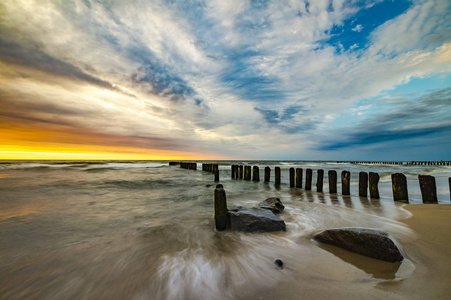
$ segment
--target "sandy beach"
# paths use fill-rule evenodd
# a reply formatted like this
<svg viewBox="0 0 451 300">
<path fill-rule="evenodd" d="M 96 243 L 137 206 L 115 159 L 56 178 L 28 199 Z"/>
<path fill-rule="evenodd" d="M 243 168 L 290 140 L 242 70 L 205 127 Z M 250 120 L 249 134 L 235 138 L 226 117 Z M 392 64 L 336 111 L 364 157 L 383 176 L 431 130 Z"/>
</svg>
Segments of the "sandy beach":
<svg viewBox="0 0 451 300">
<path fill-rule="evenodd" d="M 43 162 L 17 163 L 3 164 L 0 206 L 0 299 L 218 299 L 451 299 L 451 289 L 449 285 L 451 242 L 449 238 L 451 209 L 448 186 L 448 168 L 436 167 L 432 172 L 438 177 L 439 205 L 405 204 L 393 201 L 390 188 L 390 174 L 406 167 L 374 167 L 381 175 L 380 200 L 356 196 L 360 166 L 298 162 L 303 168 L 348 169 L 352 171 L 351 196 L 290 188 L 288 175 L 292 162 L 274 164 L 282 167 L 282 185 L 276 188 L 273 177 L 269 183 L 230 179 L 230 162 L 220 168 L 220 177 L 227 193 L 228 206 L 254 207 L 266 198 L 279 197 L 286 207 L 281 216 L 287 227 L 285 232 L 263 233 L 219 232 L 215 230 L 213 205 L 214 179 L 211 173 L 168 166 L 167 162 L 115 162 L 55 163 Z M 401 263 L 390 263 L 370 258 L 312 240 L 313 235 L 326 228 L 361 227 L 383 230 L 396 242 L 405 258 Z M 409 197 L 416 198 L 415 187 L 418 183 L 409 185 Z M 277 258 L 284 262 L 284 268 L 278 268 L 274 263 Z M 420 169 L 409 168 L 410 178 Z M 268 162 L 256 162 L 262 167 Z"/>
<path fill-rule="evenodd" d="M 405 208 L 414 215 L 410 218 L 402 221 L 415 231 L 417 238 L 413 241 L 403 244 L 404 250 L 412 261 L 415 263 L 416 271 L 412 277 L 400 283 L 399 286 L 387 287 L 387 290 L 400 295 L 409 295 L 413 299 L 451 299 L 451 286 L 450 282 L 451 268 L 451 239 L 448 234 L 451 230 L 451 205 L 430 205 L 406 205 Z"/>
<path fill-rule="evenodd" d="M 410 204 L 403 207 L 413 215 L 401 221 L 409 227 L 414 233 L 413 238 L 404 240 L 398 241 L 406 257 L 410 262 L 406 269 L 398 268 L 398 265 L 370 259 L 330 246 L 320 247 L 329 251 L 344 263 L 339 263 L 329 256 L 322 253 L 314 253 L 324 257 L 314 258 L 314 262 L 322 273 L 328 269 L 333 280 L 312 276 L 298 272 L 294 280 L 287 278 L 285 282 L 279 286 L 257 293 L 250 297 L 245 296 L 241 299 L 451 299 L 450 275 L 451 257 L 451 240 L 448 235 L 451 230 L 451 205 L 414 205 Z M 391 279 L 395 272 L 408 278 L 402 279 Z M 364 278 L 359 274 L 362 270 L 373 279 Z M 411 262 L 414 268 L 408 267 Z"/>
</svg>

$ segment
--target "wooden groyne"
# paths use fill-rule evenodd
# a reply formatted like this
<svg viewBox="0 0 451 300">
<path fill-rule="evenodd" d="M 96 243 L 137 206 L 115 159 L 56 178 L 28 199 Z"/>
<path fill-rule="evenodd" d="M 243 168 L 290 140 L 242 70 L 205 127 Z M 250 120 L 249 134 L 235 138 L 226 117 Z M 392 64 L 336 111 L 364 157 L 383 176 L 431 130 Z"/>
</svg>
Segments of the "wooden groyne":
<svg viewBox="0 0 451 300">
<path fill-rule="evenodd" d="M 168 165 L 173 166 L 180 166 L 181 168 L 193 170 L 197 170 L 197 163 L 193 162 L 176 162 L 172 161 L 168 163 L 170 164 Z"/>
<path fill-rule="evenodd" d="M 340 163 L 359 164 L 366 164 L 375 165 L 379 164 L 386 165 L 403 165 L 408 166 L 406 165 L 425 166 L 451 166 L 451 161 L 336 161 L 336 163 Z"/>
<path fill-rule="evenodd" d="M 359 196 L 367 199 L 369 193 L 369 197 L 373 199 L 380 199 L 378 186 L 380 178 L 379 174 L 374 172 L 359 172 Z M 438 203 L 437 197 L 435 177 L 430 175 L 420 175 L 418 177 L 423 203 Z M 407 183 L 407 177 L 402 173 L 395 173 L 391 175 L 393 199 L 395 201 L 409 202 Z M 231 165 L 231 179 L 243 179 L 249 181 L 260 182 L 260 167 L 247 165 Z M 301 189 L 303 184 L 303 168 L 289 168 L 289 187 Z M 351 195 L 350 190 L 351 174 L 349 171 L 343 170 L 341 174 L 341 194 L 345 196 Z M 328 170 L 329 194 L 337 194 L 337 172 L 334 170 Z M 215 177 L 215 181 L 219 183 L 219 165 L 215 163 L 202 163 L 202 171 L 214 173 Z M 450 162 L 409 162 L 408 164 L 401 162 L 374 162 L 374 164 L 425 165 L 434 165 L 433 163 L 447 166 Z M 317 192 L 323 192 L 323 186 L 324 170 L 318 168 L 317 173 L 316 188 Z M 197 163 L 191 162 L 168 162 L 172 166 L 179 166 L 186 169 L 197 170 Z M 308 191 L 312 190 L 313 170 L 309 168 L 306 171 L 305 184 L 304 189 Z M 275 167 L 274 185 L 281 186 L 281 167 Z M 264 183 L 270 183 L 271 168 L 267 166 L 264 169 Z M 372 164 L 372 162 L 348 162 L 359 164 Z M 448 180 L 451 199 L 451 176 Z"/>
</svg>

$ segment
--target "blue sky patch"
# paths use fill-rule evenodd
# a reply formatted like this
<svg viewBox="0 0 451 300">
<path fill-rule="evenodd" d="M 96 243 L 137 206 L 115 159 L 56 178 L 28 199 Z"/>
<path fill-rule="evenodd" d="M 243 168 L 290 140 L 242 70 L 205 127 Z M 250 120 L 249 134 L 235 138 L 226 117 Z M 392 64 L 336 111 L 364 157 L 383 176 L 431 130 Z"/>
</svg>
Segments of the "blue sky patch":
<svg viewBox="0 0 451 300">
<path fill-rule="evenodd" d="M 323 45 L 330 45 L 337 48 L 338 53 L 342 49 L 345 51 L 354 51 L 366 48 L 369 42 L 369 37 L 372 31 L 387 21 L 396 17 L 407 11 L 412 4 L 411 1 L 405 0 L 390 0 L 386 1 L 383 1 L 368 8 L 361 8 L 355 15 L 351 15 L 348 19 L 344 20 L 343 24 L 336 24 L 328 33 L 331 37 L 323 42 Z"/>
</svg>

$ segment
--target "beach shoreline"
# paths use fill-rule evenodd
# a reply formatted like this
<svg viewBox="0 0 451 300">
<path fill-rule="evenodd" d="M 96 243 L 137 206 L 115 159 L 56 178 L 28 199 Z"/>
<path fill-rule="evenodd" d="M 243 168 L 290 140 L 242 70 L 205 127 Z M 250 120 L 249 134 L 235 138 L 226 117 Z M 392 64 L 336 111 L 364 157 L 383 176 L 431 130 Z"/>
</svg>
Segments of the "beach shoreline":
<svg viewBox="0 0 451 300">
<path fill-rule="evenodd" d="M 355 280 L 348 274 L 359 265 L 354 264 L 358 256 L 350 253 L 346 254 L 355 260 L 344 264 L 341 269 L 330 269 L 330 273 L 342 273 L 343 280 L 336 274 L 334 279 L 309 277 L 308 274 L 302 274 L 302 270 L 296 274 L 295 278 L 288 278 L 278 286 L 260 291 L 251 296 L 243 295 L 240 299 L 358 299 L 364 298 L 369 299 L 451 299 L 451 288 L 449 282 L 451 259 L 451 240 L 448 235 L 451 230 L 451 205 L 445 204 L 407 204 L 402 207 L 412 215 L 399 221 L 409 226 L 413 233 L 413 238 L 399 241 L 407 260 L 415 266 L 413 273 L 407 278 L 399 280 Z M 378 264 L 377 262 L 367 260 L 366 262 Z M 367 258 L 361 257 L 362 263 Z M 334 251 L 341 252 L 337 247 Z"/>
</svg>

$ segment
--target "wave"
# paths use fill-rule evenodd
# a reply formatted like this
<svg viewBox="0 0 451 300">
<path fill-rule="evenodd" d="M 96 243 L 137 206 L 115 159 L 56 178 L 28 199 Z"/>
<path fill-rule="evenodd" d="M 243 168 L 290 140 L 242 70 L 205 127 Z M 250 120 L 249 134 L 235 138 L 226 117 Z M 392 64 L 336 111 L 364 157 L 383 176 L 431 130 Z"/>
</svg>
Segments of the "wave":
<svg viewBox="0 0 451 300">
<path fill-rule="evenodd" d="M 106 170 L 119 169 L 128 169 L 151 168 L 157 168 L 166 167 L 167 163 L 159 162 L 110 162 L 102 161 L 98 162 L 84 161 L 59 161 L 55 162 L 4 162 L 0 163 L 0 170 L 35 170 L 35 171 L 52 169 L 81 170 L 88 171 L 100 169 Z"/>
<path fill-rule="evenodd" d="M 106 187 L 108 188 L 113 186 L 116 187 L 130 189 L 151 189 L 156 187 L 157 186 L 180 186 L 179 182 L 173 182 L 161 180 L 153 180 L 150 179 L 146 180 L 114 180 L 104 181 L 101 185 L 102 187 Z"/>
</svg>

